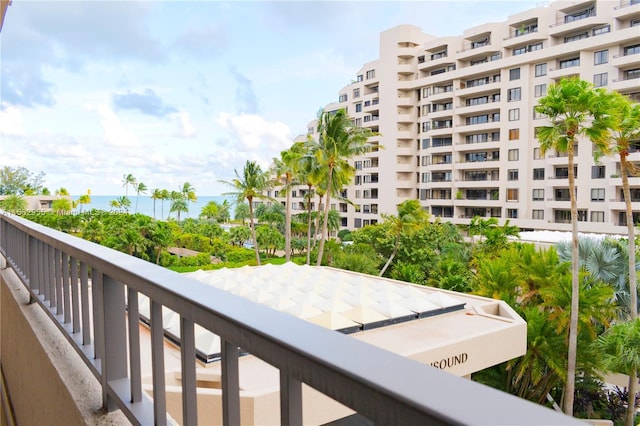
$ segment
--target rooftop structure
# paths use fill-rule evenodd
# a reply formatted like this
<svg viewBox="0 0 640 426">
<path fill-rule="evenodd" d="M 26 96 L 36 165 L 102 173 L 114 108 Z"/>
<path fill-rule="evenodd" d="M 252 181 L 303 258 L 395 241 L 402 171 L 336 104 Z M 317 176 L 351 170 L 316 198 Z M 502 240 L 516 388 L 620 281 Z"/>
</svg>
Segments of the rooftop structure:
<svg viewBox="0 0 640 426">
<path fill-rule="evenodd" d="M 450 37 L 433 36 L 412 25 L 402 25 L 380 33 L 379 58 L 362 65 L 352 83 L 339 90 L 337 102 L 327 105 L 324 110 L 331 111 L 344 108 L 357 124 L 381 134 L 370 139 L 375 149 L 353 161 L 356 172 L 354 181 L 341 194 L 355 202 L 356 206 L 336 200 L 332 206 L 341 213 L 343 228 L 355 229 L 380 221 L 382 213 L 395 214 L 397 205 L 406 199 L 417 199 L 432 215 L 457 224 L 468 224 L 473 216 L 495 217 L 527 230 L 570 231 L 570 210 L 567 159 L 563 153 L 550 151 L 543 156 L 535 136 L 536 127 L 546 125 L 545 118 L 535 113 L 534 107 L 552 83 L 569 76 L 578 76 L 600 87 L 618 91 L 640 102 L 640 0 L 603 1 L 582 0 L 553 2 L 509 17 L 506 22 L 487 23 L 465 30 L 461 35 Z M 580 143 L 576 151 L 579 228 L 582 232 L 625 233 L 626 222 L 619 162 L 613 156 L 594 162 L 591 143 Z M 630 182 L 635 222 L 640 219 L 640 178 L 632 177 Z M 300 187 L 293 194 L 292 210 L 303 210 L 305 188 Z M 630 161 L 640 164 L 640 140 L 631 143 Z M 315 137 L 315 123 L 310 123 L 308 132 Z"/>
<path fill-rule="evenodd" d="M 280 266 L 269 265 L 196 272 L 185 275 L 207 285 L 223 290 L 315 324 L 347 334 L 356 339 L 459 376 L 469 377 L 472 373 L 524 354 L 526 350 L 526 324 L 506 303 L 486 298 L 409 284 L 392 280 L 324 267 L 302 266 L 288 263 Z M 238 363 L 241 380 L 240 402 L 245 424 L 273 424 L 279 421 L 279 413 L 272 401 L 278 400 L 278 370 L 245 351 Z M 196 370 L 198 398 L 208 406 L 219 406 L 221 400 L 220 379 L 221 339 L 200 326 L 195 329 L 196 352 L 200 361 Z M 310 388 L 304 390 L 305 424 L 323 424 L 355 413 Z M 173 369 L 167 366 L 167 398 L 170 414 L 175 418 L 181 418 L 181 374 L 174 361 Z M 175 344 L 180 345 L 180 316 L 166 308 L 163 312 L 164 333 Z M 199 408 L 198 417 L 207 424 L 221 422 L 220 412 Z M 141 296 L 139 300 L 140 314 L 144 319 L 149 319 L 149 300 Z M 150 383 L 150 376 L 143 377 L 143 383 Z M 178 353 L 168 358 L 180 357 Z"/>
</svg>

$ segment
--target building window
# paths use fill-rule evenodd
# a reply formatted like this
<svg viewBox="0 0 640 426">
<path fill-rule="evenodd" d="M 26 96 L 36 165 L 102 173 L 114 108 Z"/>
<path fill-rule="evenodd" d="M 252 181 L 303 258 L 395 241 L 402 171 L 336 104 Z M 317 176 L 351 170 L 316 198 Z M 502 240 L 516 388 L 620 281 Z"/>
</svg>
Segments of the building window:
<svg viewBox="0 0 640 426">
<path fill-rule="evenodd" d="M 592 166 L 591 173 L 591 178 L 594 179 L 604 179 L 605 177 L 605 166 Z"/>
<path fill-rule="evenodd" d="M 640 44 L 636 44 L 638 45 L 629 46 L 625 47 L 623 51 L 623 55 L 626 56 L 635 54 L 640 53 Z"/>
<path fill-rule="evenodd" d="M 545 63 L 541 63 L 543 64 L 536 64 L 535 67 L 535 77 L 545 76 L 547 73 L 547 64 Z"/>
<path fill-rule="evenodd" d="M 544 211 L 542 210 L 532 210 L 532 219 L 535 220 L 544 220 Z"/>
<path fill-rule="evenodd" d="M 375 78 L 375 70 L 368 70 L 366 73 L 366 79 L 370 79 Z"/>
<path fill-rule="evenodd" d="M 577 34 L 570 36 L 564 37 L 564 43 L 567 43 L 579 40 L 588 38 L 589 36 L 588 32 L 585 32 Z"/>
<path fill-rule="evenodd" d="M 532 112 L 533 119 L 541 119 L 545 117 L 545 114 L 543 113 L 541 113 L 536 110 L 536 106 L 534 106 L 533 109 L 533 114 Z"/>
<path fill-rule="evenodd" d="M 572 67 L 576 67 L 580 65 L 580 59 L 579 57 L 577 58 L 573 58 L 559 61 L 559 67 L 560 69 L 564 69 Z"/>
<path fill-rule="evenodd" d="M 610 25 L 606 25 L 601 27 L 593 29 L 592 32 L 593 36 L 601 35 L 602 34 L 609 33 L 610 31 Z"/>
<path fill-rule="evenodd" d="M 589 214 L 591 215 L 590 221 L 593 222 L 604 222 L 604 211 L 593 211 Z"/>
<path fill-rule="evenodd" d="M 595 74 L 593 80 L 595 88 L 596 87 L 602 87 L 607 85 L 608 83 L 608 73 L 601 73 L 599 74 Z"/>
<path fill-rule="evenodd" d="M 532 200 L 535 201 L 544 201 L 544 189 L 533 189 L 532 196 Z"/>
<path fill-rule="evenodd" d="M 522 88 L 518 87 L 517 88 L 513 88 L 508 90 L 508 101 L 519 101 L 521 98 L 521 89 Z"/>
<path fill-rule="evenodd" d="M 545 169 L 543 168 L 534 168 L 533 171 L 533 180 L 544 180 L 545 178 Z"/>
<path fill-rule="evenodd" d="M 355 123 L 355 124 L 357 127 L 361 127 L 362 125 L 362 118 L 356 118 Z"/>
<path fill-rule="evenodd" d="M 430 147 L 430 139 L 428 138 L 424 139 L 422 139 L 422 149 L 426 149 Z"/>
<path fill-rule="evenodd" d="M 536 160 L 543 159 L 543 157 L 541 151 L 539 147 L 535 147 L 533 150 L 533 159 Z"/>
<path fill-rule="evenodd" d="M 541 97 L 546 95 L 547 91 L 547 84 L 540 84 L 534 86 L 534 96 L 537 97 Z"/>
<path fill-rule="evenodd" d="M 517 219 L 518 217 L 518 210 L 516 209 L 507 209 L 507 218 L 512 219 Z"/>
<path fill-rule="evenodd" d="M 518 196 L 518 192 L 519 192 L 518 188 L 508 188 L 507 191 L 507 201 L 518 201 L 519 197 Z"/>
<path fill-rule="evenodd" d="M 355 218 L 354 221 L 354 228 L 360 228 L 362 227 L 361 223 L 362 223 L 360 218 Z"/>
<path fill-rule="evenodd" d="M 508 180 L 511 181 L 518 181 L 519 174 L 519 170 L 517 169 L 509 169 L 508 172 Z"/>
<path fill-rule="evenodd" d="M 355 98 L 359 98 L 360 96 L 360 90 L 361 89 L 357 88 L 353 90 L 353 97 Z"/>
<path fill-rule="evenodd" d="M 520 119 L 520 109 L 518 108 L 513 108 L 515 109 L 511 109 L 508 111 L 509 115 L 509 121 L 516 121 Z"/>
<path fill-rule="evenodd" d="M 591 191 L 591 201 L 594 202 L 604 202 L 605 196 L 605 189 L 603 188 L 592 188 Z"/>
<path fill-rule="evenodd" d="M 509 80 L 511 81 L 520 79 L 520 68 L 514 68 L 509 70 Z"/>
<path fill-rule="evenodd" d="M 356 113 L 362 112 L 362 103 L 358 103 L 355 105 L 355 109 Z"/>
<path fill-rule="evenodd" d="M 519 159 L 519 150 L 517 149 L 511 149 L 509 150 L 508 151 L 508 161 L 518 161 Z"/>
<path fill-rule="evenodd" d="M 343 94 L 339 96 L 339 102 L 345 102 L 349 99 L 348 98 L 347 94 Z"/>
<path fill-rule="evenodd" d="M 519 140 L 519 129 L 509 129 L 509 140 Z"/>
<path fill-rule="evenodd" d="M 640 26 L 640 19 L 634 19 L 630 21 L 630 27 Z"/>
<path fill-rule="evenodd" d="M 594 65 L 598 65 L 608 63 L 608 50 L 600 50 L 602 51 L 598 51 L 594 52 Z"/>
</svg>

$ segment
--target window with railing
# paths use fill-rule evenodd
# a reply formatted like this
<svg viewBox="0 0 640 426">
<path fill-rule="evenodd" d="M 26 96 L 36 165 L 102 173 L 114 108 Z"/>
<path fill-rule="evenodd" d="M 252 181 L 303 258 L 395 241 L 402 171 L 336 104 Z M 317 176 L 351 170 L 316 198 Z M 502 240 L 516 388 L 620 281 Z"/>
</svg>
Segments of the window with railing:
<svg viewBox="0 0 640 426">
<path fill-rule="evenodd" d="M 564 18 L 564 23 L 568 23 L 577 21 L 588 18 L 596 15 L 595 5 L 581 11 L 565 15 Z"/>
<path fill-rule="evenodd" d="M 623 55 L 626 56 L 640 53 L 640 44 L 637 44 L 635 45 L 624 47 L 623 51 Z"/>
<path fill-rule="evenodd" d="M 513 37 L 518 37 L 526 35 L 532 33 L 538 32 L 538 26 L 537 21 L 536 23 L 527 24 L 527 25 L 523 24 L 517 29 L 513 32 Z"/>
<path fill-rule="evenodd" d="M 432 147 L 438 147 L 451 146 L 452 144 L 452 138 L 450 137 L 433 137 L 431 143 Z"/>
<path fill-rule="evenodd" d="M 538 42 L 540 43 L 536 43 L 516 48 L 514 48 L 512 52 L 513 56 L 515 56 L 529 52 L 535 51 L 543 49 L 543 42 Z"/>
<path fill-rule="evenodd" d="M 638 69 L 633 69 L 625 71 L 624 72 L 624 80 L 628 80 L 640 78 L 640 68 L 636 68 Z"/>
<path fill-rule="evenodd" d="M 560 69 L 564 69 L 572 67 L 580 66 L 580 59 L 578 56 L 577 58 L 573 58 L 559 61 L 559 67 Z"/>
<path fill-rule="evenodd" d="M 431 55 L 431 59 L 432 61 L 435 60 L 442 58 L 447 57 L 447 50 L 442 50 L 444 51 L 437 52 Z"/>
</svg>

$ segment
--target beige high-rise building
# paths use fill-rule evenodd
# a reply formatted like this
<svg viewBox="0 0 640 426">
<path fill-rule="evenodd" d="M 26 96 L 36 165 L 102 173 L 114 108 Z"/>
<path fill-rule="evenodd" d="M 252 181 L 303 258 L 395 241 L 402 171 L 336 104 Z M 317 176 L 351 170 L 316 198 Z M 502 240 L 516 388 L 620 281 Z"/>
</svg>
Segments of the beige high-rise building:
<svg viewBox="0 0 640 426">
<path fill-rule="evenodd" d="M 355 180 L 343 193 L 358 207 L 334 199 L 332 207 L 340 211 L 343 227 L 354 229 L 381 221 L 380 213 L 395 214 L 397 204 L 408 199 L 419 199 L 423 207 L 434 217 L 460 224 L 467 224 L 473 216 L 495 217 L 527 230 L 570 230 L 570 216 L 567 157 L 549 150 L 543 157 L 535 136 L 536 127 L 549 124 L 533 108 L 551 83 L 576 75 L 601 87 L 618 91 L 640 102 L 640 0 L 592 1 L 559 1 L 510 16 L 506 22 L 485 24 L 465 30 L 459 37 L 433 37 L 412 24 L 399 26 L 380 33 L 379 59 L 366 63 L 357 73 L 353 82 L 339 91 L 338 102 L 325 106 L 327 111 L 344 108 L 357 124 L 380 133 L 370 141 L 384 146 L 354 160 Z M 616 156 L 594 161 L 591 143 L 581 140 L 576 150 L 578 208 L 581 232 L 622 233 L 626 231 L 619 163 Z M 640 220 L 640 176 L 630 179 L 635 221 Z M 639 139 L 631 148 L 630 161 L 640 164 L 640 143 Z M 301 190 L 294 194 L 293 213 L 304 208 Z M 313 122 L 308 129 L 315 136 Z"/>
</svg>

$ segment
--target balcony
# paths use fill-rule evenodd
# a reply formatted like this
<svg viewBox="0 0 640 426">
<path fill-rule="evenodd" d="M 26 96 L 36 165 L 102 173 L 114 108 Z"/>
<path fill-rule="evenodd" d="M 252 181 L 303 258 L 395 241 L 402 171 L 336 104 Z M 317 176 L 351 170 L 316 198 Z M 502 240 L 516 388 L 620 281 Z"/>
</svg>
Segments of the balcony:
<svg viewBox="0 0 640 426">
<path fill-rule="evenodd" d="M 590 29 L 594 27 L 603 25 L 607 23 L 607 19 L 597 15 L 595 5 L 591 7 L 571 13 L 568 13 L 554 24 L 550 25 L 549 30 L 549 35 L 554 36 L 563 36 L 573 32 Z"/>
<path fill-rule="evenodd" d="M 2 325 L 2 370 L 18 424 L 63 422 L 64 410 L 47 411 L 48 407 L 73 407 L 84 414 L 122 424 L 124 419 L 111 416 L 120 412 L 134 424 L 174 424 L 166 409 L 175 409 L 184 424 L 199 424 L 199 406 L 206 402 L 197 391 L 203 380 L 211 383 L 207 391 L 218 395 L 219 406 L 206 407 L 219 413 L 225 425 L 247 424 L 244 400 L 246 374 L 240 374 L 241 366 L 254 359 L 275 381 L 280 412 L 270 423 L 304 424 L 309 413 L 302 408 L 309 402 L 309 392 L 323 394 L 341 403 L 324 413 L 349 407 L 377 424 L 556 424 L 577 425 L 582 423 L 545 408 L 438 370 L 447 366 L 447 359 L 439 358 L 430 363 L 440 368 L 428 368 L 417 362 L 366 343 L 354 337 L 326 329 L 239 296 L 101 246 L 40 226 L 2 212 L 0 219 L 0 252 L 3 320 Z M 501 316 L 495 324 L 509 322 L 526 331 L 526 325 L 516 317 L 501 315 L 512 311 L 502 302 L 484 299 L 484 309 L 478 298 L 469 296 L 470 312 L 461 311 L 463 320 L 479 326 Z M 74 387 L 76 394 L 90 399 L 87 389 L 95 389 L 106 413 L 102 414 L 59 391 L 51 398 L 52 383 L 39 381 L 47 371 L 62 375 L 80 374 L 68 370 L 87 369 L 86 381 L 59 382 L 62 387 Z M 197 327 L 220 337 L 217 365 L 205 374 L 196 365 Z M 19 359 L 32 357 L 32 347 L 44 344 L 30 335 L 44 329 L 56 330 L 47 334 L 48 341 L 56 338 L 54 354 L 69 353 L 64 360 L 42 357 L 42 363 L 30 365 Z M 178 326 L 180 345 L 166 359 L 165 329 Z M 138 318 L 148 315 L 149 333 L 141 332 Z M 165 360 L 179 366 L 175 375 L 165 373 Z M 150 346 L 149 363 L 139 347 L 148 341 Z M 163 323 L 167 308 L 175 313 L 170 325 Z M 516 328 L 512 328 L 497 340 L 513 339 Z M 148 368 L 151 372 L 149 385 L 143 382 L 143 373 Z M 431 323 L 425 318 L 414 323 L 423 327 Z M 439 329 L 444 325 L 437 320 L 433 325 Z M 252 355 L 241 357 L 239 349 Z M 475 401 L 472 407 L 462 401 Z"/>
<path fill-rule="evenodd" d="M 628 0 L 617 6 L 614 8 L 613 17 L 617 19 L 624 19 L 631 18 L 635 16 L 640 16 L 640 0 Z"/>
<path fill-rule="evenodd" d="M 615 55 L 612 57 L 611 64 L 618 68 L 625 68 L 640 65 L 640 48 L 637 52 L 624 55 Z"/>
<path fill-rule="evenodd" d="M 530 23 L 530 24 L 519 26 L 521 27 L 511 29 L 509 37 L 503 40 L 503 48 L 513 48 L 517 46 L 531 44 L 535 42 L 547 40 L 547 35 L 545 31 L 539 31 L 538 23 Z"/>
</svg>

